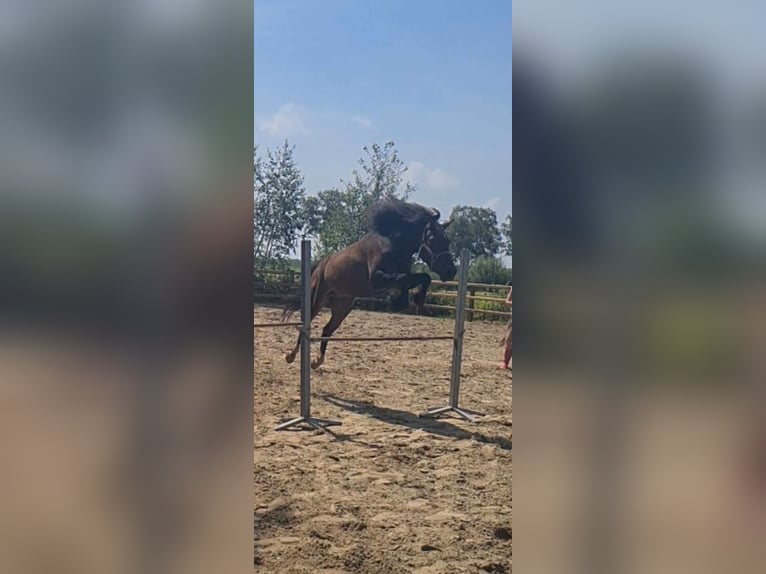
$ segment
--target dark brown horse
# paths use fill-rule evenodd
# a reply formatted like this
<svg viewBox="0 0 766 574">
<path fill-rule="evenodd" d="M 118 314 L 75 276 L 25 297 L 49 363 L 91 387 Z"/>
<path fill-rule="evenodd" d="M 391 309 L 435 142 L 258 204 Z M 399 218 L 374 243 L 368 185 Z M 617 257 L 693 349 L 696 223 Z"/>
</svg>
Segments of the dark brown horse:
<svg viewBox="0 0 766 574">
<path fill-rule="evenodd" d="M 355 298 L 375 296 L 391 290 L 399 290 L 399 295 L 394 301 L 393 310 L 398 311 L 409 307 L 409 289 L 420 287 L 413 300 L 418 312 L 422 310 L 431 278 L 428 273 L 411 273 L 411 267 L 415 253 L 444 281 L 452 280 L 457 272 L 449 250 L 449 240 L 444 231 L 451 222 L 439 223 L 440 213 L 435 209 L 389 197 L 372 206 L 368 213 L 368 232 L 363 238 L 342 250 L 326 257 L 313 266 L 311 278 L 311 318 L 315 318 L 326 302 L 331 307 L 331 318 L 322 330 L 322 337 L 329 337 L 336 331 L 352 309 Z M 315 370 L 323 363 L 328 341 L 321 341 L 319 357 L 310 364 Z M 301 305 L 294 302 L 285 307 L 282 318 L 285 322 Z M 293 363 L 299 348 L 300 336 L 295 346 L 286 356 L 286 362 Z"/>
</svg>

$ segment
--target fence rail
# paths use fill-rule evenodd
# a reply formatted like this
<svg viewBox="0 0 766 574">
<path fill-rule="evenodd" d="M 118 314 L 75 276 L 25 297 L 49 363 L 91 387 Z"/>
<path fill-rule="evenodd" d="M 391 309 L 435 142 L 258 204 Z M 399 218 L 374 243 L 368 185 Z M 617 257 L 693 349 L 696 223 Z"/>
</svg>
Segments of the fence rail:
<svg viewBox="0 0 766 574">
<path fill-rule="evenodd" d="M 280 275 L 290 277 L 293 282 L 297 282 L 300 277 L 300 272 L 292 269 L 259 269 L 254 269 L 254 274 L 271 275 Z M 467 287 L 471 288 L 487 290 L 494 290 L 505 291 L 508 286 L 506 285 L 494 284 L 476 283 L 468 282 Z M 458 287 L 459 283 L 456 281 L 447 281 L 433 280 L 432 285 L 437 286 Z"/>
<path fill-rule="evenodd" d="M 492 317 L 510 317 L 512 312 L 495 309 L 484 309 L 476 306 L 477 301 L 501 306 L 505 306 L 505 297 L 493 297 L 485 295 L 477 295 L 477 292 L 495 291 L 504 292 L 508 289 L 506 285 L 475 283 L 467 283 L 466 308 L 466 317 L 467 321 L 473 321 L 477 314 L 486 315 Z M 288 269 L 254 269 L 254 275 L 283 277 L 282 281 L 257 281 L 256 286 L 278 287 L 285 289 L 297 288 L 300 278 L 300 271 Z M 437 288 L 429 291 L 429 297 L 436 299 L 450 299 L 457 300 L 459 294 L 455 291 L 438 289 L 440 287 L 457 288 L 460 282 L 433 280 L 431 286 Z M 263 303 L 281 302 L 287 293 L 276 291 L 267 292 L 263 291 L 255 294 L 255 301 Z M 434 310 L 456 312 L 456 306 L 437 303 L 425 303 L 424 308 Z M 379 298 L 371 297 L 367 298 L 357 298 L 358 301 L 369 302 L 380 302 Z"/>
</svg>

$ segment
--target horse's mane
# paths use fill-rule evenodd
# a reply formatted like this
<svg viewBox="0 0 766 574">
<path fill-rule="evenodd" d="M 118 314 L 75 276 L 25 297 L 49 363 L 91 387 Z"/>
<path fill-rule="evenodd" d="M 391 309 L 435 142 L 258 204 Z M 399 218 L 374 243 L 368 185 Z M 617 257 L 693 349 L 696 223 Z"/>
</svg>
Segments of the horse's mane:
<svg viewBox="0 0 766 574">
<path fill-rule="evenodd" d="M 390 238 L 399 237 L 405 234 L 413 232 L 421 233 L 424 227 L 435 214 L 433 210 L 419 204 L 406 202 L 392 196 L 388 196 L 369 207 L 367 215 L 368 227 L 371 232 Z"/>
</svg>

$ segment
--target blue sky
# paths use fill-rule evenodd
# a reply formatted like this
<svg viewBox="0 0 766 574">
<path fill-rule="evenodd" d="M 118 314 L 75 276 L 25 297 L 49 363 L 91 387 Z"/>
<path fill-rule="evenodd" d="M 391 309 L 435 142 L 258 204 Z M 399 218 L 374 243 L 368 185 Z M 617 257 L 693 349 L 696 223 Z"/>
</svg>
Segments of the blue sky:
<svg viewBox="0 0 766 574">
<path fill-rule="evenodd" d="M 366 145 L 394 140 L 402 160 L 410 166 L 407 176 L 418 188 L 412 200 L 439 208 L 445 216 L 456 203 L 492 207 L 501 219 L 512 210 L 511 187 L 511 1 L 467 0 L 254 0 L 254 144 L 273 148 L 286 138 L 296 146 L 295 155 L 305 177 L 305 188 L 310 195 L 349 178 Z"/>
</svg>

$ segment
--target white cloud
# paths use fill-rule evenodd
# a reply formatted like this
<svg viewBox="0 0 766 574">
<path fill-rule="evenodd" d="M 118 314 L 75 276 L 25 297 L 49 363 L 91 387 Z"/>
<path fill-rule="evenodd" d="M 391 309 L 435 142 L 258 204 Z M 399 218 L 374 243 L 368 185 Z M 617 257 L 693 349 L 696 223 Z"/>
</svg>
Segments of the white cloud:
<svg viewBox="0 0 766 574">
<path fill-rule="evenodd" d="M 363 127 L 368 128 L 373 127 L 373 123 L 369 118 L 359 115 L 355 115 L 350 119 L 354 122 Z"/>
<path fill-rule="evenodd" d="M 491 197 L 490 199 L 485 202 L 485 207 L 490 208 L 494 210 L 496 210 L 502 201 L 500 197 L 494 196 L 496 197 Z"/>
<path fill-rule="evenodd" d="M 439 168 L 429 168 L 420 162 L 409 162 L 406 177 L 415 185 L 426 189 L 435 190 L 441 190 L 454 189 L 460 185 L 460 180 L 455 176 Z"/>
<path fill-rule="evenodd" d="M 304 134 L 309 133 L 305 122 L 306 108 L 303 106 L 290 102 L 282 105 L 270 118 L 259 122 L 259 130 L 277 137 L 284 137 L 296 134 Z"/>
</svg>

